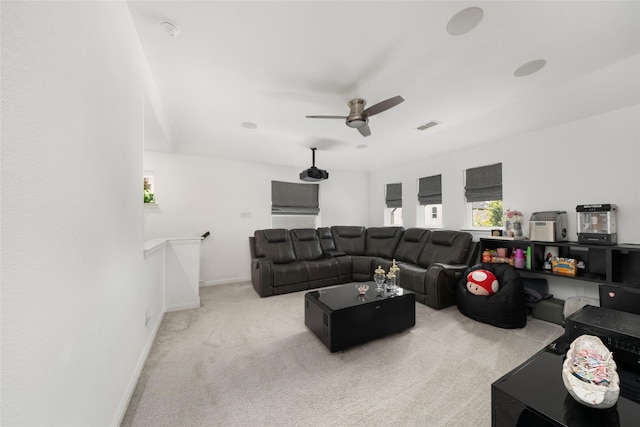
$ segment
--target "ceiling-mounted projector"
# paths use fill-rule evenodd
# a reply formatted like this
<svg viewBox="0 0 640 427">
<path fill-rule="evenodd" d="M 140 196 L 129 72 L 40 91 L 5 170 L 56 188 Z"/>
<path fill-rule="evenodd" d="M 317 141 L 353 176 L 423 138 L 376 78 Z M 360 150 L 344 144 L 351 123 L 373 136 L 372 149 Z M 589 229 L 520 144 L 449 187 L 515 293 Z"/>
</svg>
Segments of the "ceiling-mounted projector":
<svg viewBox="0 0 640 427">
<path fill-rule="evenodd" d="M 304 181 L 311 182 L 319 181 L 323 180 L 328 179 L 329 175 L 327 171 L 319 169 L 315 166 L 315 152 L 316 148 L 311 148 L 312 152 L 312 167 L 301 172 L 300 175 L 300 179 Z"/>
</svg>

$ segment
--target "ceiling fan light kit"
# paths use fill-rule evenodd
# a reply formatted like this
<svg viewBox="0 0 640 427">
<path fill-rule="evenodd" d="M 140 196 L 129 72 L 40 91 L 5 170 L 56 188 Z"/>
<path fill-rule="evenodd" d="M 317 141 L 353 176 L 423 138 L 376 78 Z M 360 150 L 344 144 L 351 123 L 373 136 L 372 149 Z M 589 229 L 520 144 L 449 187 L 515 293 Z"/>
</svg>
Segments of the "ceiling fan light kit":
<svg viewBox="0 0 640 427">
<path fill-rule="evenodd" d="M 350 113 L 348 117 L 347 115 L 346 122 L 347 126 L 354 128 L 360 128 L 367 125 L 368 121 L 367 116 L 363 114 L 366 101 L 362 99 L 357 98 L 352 100 L 348 103 L 350 109 Z"/>
<path fill-rule="evenodd" d="M 325 170 L 318 169 L 315 165 L 315 154 L 316 148 L 311 148 L 312 152 L 312 167 L 308 169 L 304 170 L 300 174 L 300 180 L 308 182 L 315 182 L 328 179 L 330 174 Z"/>
</svg>

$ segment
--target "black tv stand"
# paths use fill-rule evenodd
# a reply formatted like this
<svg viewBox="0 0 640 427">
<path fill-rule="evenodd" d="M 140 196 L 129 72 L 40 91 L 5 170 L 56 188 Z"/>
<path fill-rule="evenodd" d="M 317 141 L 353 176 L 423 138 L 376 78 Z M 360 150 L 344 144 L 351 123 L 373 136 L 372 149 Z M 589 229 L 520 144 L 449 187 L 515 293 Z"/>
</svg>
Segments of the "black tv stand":
<svg viewBox="0 0 640 427">
<path fill-rule="evenodd" d="M 522 271 L 549 276 L 554 276 L 626 287 L 640 289 L 640 245 L 636 244 L 601 245 L 586 244 L 566 241 L 556 242 L 546 242 L 526 240 L 506 240 L 498 238 L 480 238 L 480 250 L 481 254 L 485 249 L 507 248 L 509 253 L 521 248 L 525 253 L 528 248 L 532 256 L 531 263 L 531 269 L 523 269 Z M 574 258 L 585 263 L 586 269 L 578 269 L 576 276 L 554 273 L 549 270 L 544 269 L 546 247 L 556 247 L 560 257 Z"/>
</svg>

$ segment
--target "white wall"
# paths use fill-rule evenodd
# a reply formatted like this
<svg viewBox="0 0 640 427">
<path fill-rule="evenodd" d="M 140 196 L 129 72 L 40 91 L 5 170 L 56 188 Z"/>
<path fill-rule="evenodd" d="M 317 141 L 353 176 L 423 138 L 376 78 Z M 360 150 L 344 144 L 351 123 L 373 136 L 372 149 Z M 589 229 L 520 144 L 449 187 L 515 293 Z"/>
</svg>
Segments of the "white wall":
<svg viewBox="0 0 640 427">
<path fill-rule="evenodd" d="M 575 207 L 580 204 L 601 203 L 614 203 L 618 205 L 618 242 L 640 243 L 640 169 L 637 164 L 640 157 L 640 105 L 622 109 L 457 152 L 445 154 L 401 167 L 377 172 L 371 175 L 369 191 L 370 224 L 383 225 L 384 187 L 387 183 L 402 181 L 403 185 L 403 223 L 405 228 L 416 226 L 417 194 L 417 181 L 420 177 L 442 174 L 443 200 L 443 227 L 450 229 L 462 229 L 466 227 L 465 204 L 463 181 L 464 171 L 469 168 L 501 162 L 503 174 L 503 200 L 505 208 L 522 210 L 527 220 L 536 211 L 567 210 L 569 223 L 569 240 L 577 240 Z M 595 284 L 558 279 L 554 292 L 562 298 L 576 293 L 597 296 L 597 288 Z M 566 286 L 582 288 L 566 290 Z M 526 225 L 523 233 L 529 234 Z"/>
<path fill-rule="evenodd" d="M 211 235 L 203 241 L 201 249 L 201 271 L 200 280 L 206 284 L 225 283 L 250 279 L 250 254 L 248 237 L 253 235 L 255 229 L 271 228 L 271 181 L 301 182 L 297 179 L 302 169 L 247 163 L 184 155 L 146 151 L 144 157 L 144 168 L 155 172 L 155 192 L 158 202 L 157 206 L 147 206 L 145 210 L 145 239 L 166 237 L 199 236 L 210 230 Z M 330 179 L 320 183 L 320 226 L 343 225 L 367 225 L 368 175 L 329 171 Z"/>
<path fill-rule="evenodd" d="M 157 293 L 143 277 L 143 207 L 141 202 L 143 109 L 145 88 L 149 85 L 148 70 L 125 2 L 2 2 L 2 297 L 1 425 L 32 425 L 99 426 L 119 424 L 159 317 Z M 145 328 L 144 312 L 150 303 L 156 315 Z"/>
<path fill-rule="evenodd" d="M 466 224 L 463 178 L 465 169 L 502 161 L 504 202 L 505 206 L 523 211 L 527 219 L 533 211 L 554 210 L 567 210 L 569 219 L 570 240 L 576 240 L 575 205 L 589 203 L 617 203 L 620 210 L 618 217 L 619 242 L 640 243 L 640 227 L 636 224 L 640 207 L 640 174 L 634 162 L 640 157 L 638 121 L 639 107 L 635 106 L 462 151 L 451 153 L 368 175 L 330 171 L 330 179 L 320 184 L 321 226 L 349 225 L 382 226 L 385 183 L 403 182 L 403 222 L 405 227 L 416 226 L 417 193 L 417 178 L 442 173 L 444 229 L 464 229 Z M 201 280 L 206 284 L 224 283 L 250 279 L 248 237 L 257 229 L 270 227 L 270 181 L 275 180 L 295 182 L 299 169 L 145 151 L 145 169 L 155 171 L 156 189 L 159 205 L 145 209 L 145 235 L 147 239 L 162 237 L 197 236 L 208 230 L 213 234 L 203 242 L 201 256 Z M 571 293 L 597 295 L 597 286 L 581 282 L 579 286 L 587 291 L 570 289 Z M 560 296 L 565 290 L 558 288 L 555 292 Z M 567 281 L 572 287 L 576 281 Z"/>
</svg>

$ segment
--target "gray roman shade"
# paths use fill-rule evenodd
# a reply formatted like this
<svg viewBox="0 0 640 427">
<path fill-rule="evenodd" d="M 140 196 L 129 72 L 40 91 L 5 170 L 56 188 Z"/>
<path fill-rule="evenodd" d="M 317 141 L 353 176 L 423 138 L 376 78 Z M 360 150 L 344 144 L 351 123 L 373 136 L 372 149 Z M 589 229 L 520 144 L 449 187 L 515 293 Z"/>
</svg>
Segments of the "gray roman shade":
<svg viewBox="0 0 640 427">
<path fill-rule="evenodd" d="M 396 183 L 394 184 L 386 184 L 386 204 L 387 208 L 402 208 L 402 183 Z"/>
<path fill-rule="evenodd" d="M 469 169 L 466 170 L 466 179 L 465 194 L 467 202 L 478 202 L 496 200 L 502 200 L 502 174 L 501 163 Z"/>
<path fill-rule="evenodd" d="M 441 175 L 433 175 L 435 176 L 424 177 L 419 179 L 418 192 L 418 200 L 420 205 L 425 205 L 442 204 L 442 186 Z"/>
<path fill-rule="evenodd" d="M 304 184 L 272 181 L 271 195 L 272 199 L 272 207 L 271 211 L 272 215 L 317 215 L 319 212 L 319 204 L 318 200 L 319 188 L 319 184 Z"/>
</svg>

